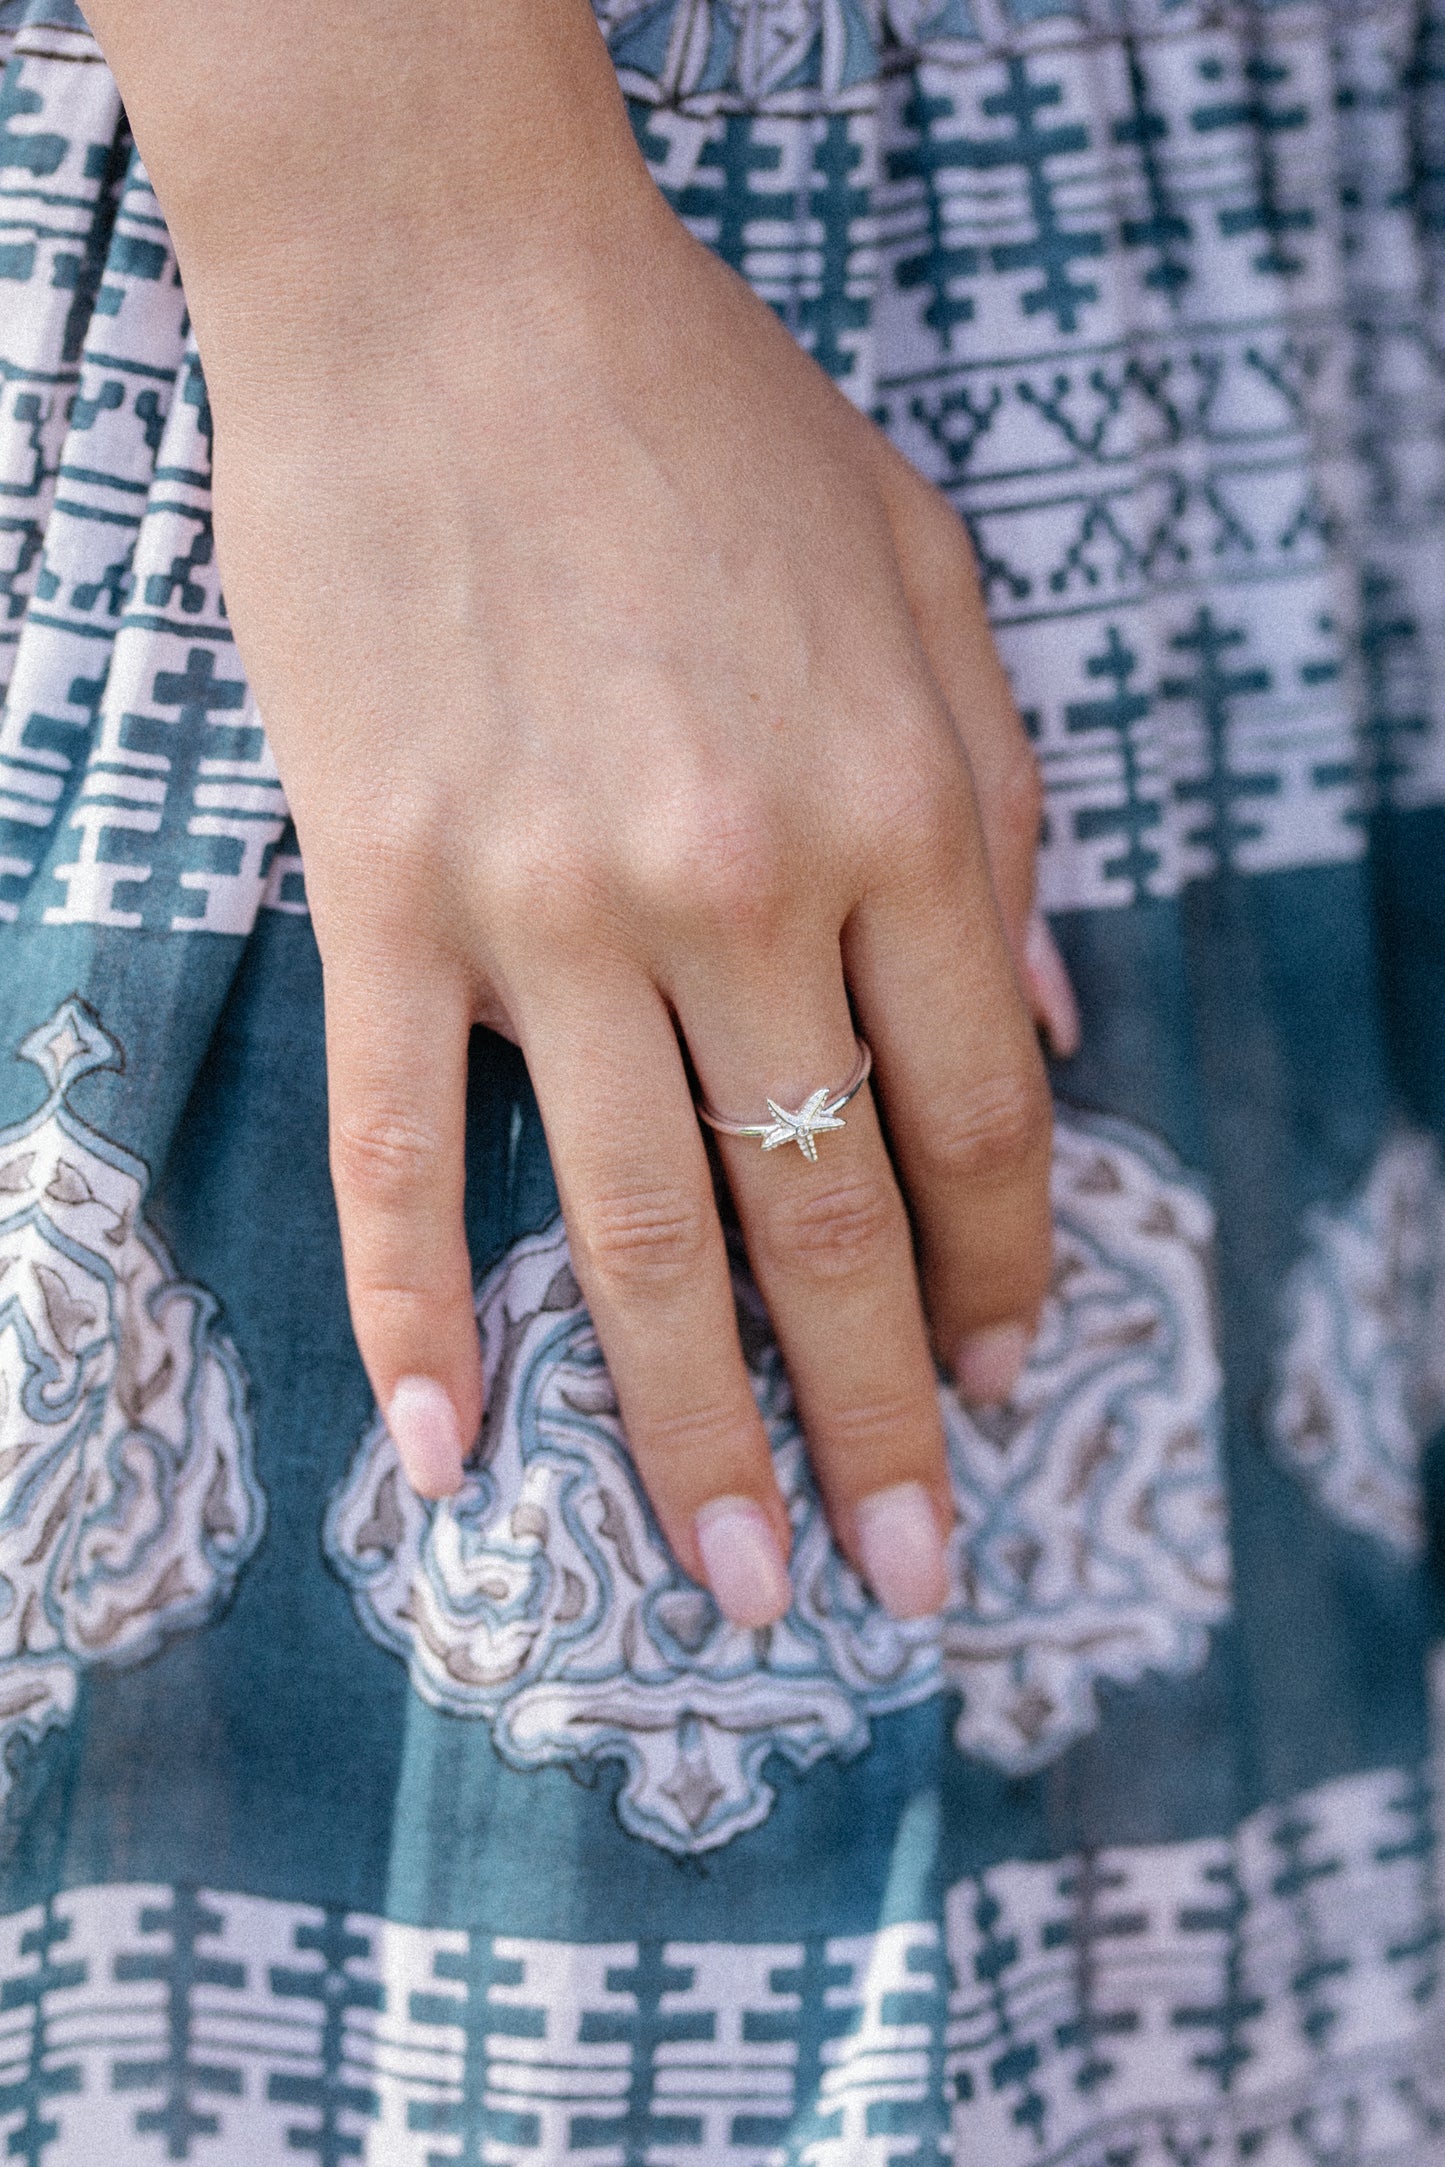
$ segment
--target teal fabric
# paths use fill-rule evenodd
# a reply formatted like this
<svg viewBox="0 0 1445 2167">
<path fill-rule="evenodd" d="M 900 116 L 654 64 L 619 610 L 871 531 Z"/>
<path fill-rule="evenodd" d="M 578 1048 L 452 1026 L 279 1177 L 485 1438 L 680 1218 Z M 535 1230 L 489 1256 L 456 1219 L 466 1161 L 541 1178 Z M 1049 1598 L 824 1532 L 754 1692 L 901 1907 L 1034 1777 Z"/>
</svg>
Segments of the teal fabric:
<svg viewBox="0 0 1445 2167">
<path fill-rule="evenodd" d="M 0 2133 L 27 2164 L 315 2161 L 987 2167 L 1423 2167 L 1445 2157 L 1433 1660 L 1445 1381 L 1445 338 L 1445 23 L 1430 1 L 600 0 L 639 141 L 671 203 L 963 511 L 1049 796 L 1040 886 L 1085 1011 L 1084 1051 L 1055 1072 L 1057 1271 L 1038 1346 L 1010 1408 L 976 1419 L 941 1392 L 961 1519 L 945 1620 L 901 1629 L 882 1616 L 830 1546 L 766 1319 L 739 1263 L 743 1340 L 795 1522 L 794 1613 L 768 1636 L 733 1633 L 670 1559 L 630 1471 L 609 1382 L 570 1267 L 534 1100 L 516 1050 L 482 1032 L 472 1042 L 466 1211 L 495 1417 L 457 1505 L 425 1509 L 407 1492 L 350 1338 L 327 1165 L 319 965 L 286 803 L 224 614 L 210 533 L 210 416 L 167 233 L 100 55 L 72 7 L 0 9 L 0 653 Z"/>
</svg>

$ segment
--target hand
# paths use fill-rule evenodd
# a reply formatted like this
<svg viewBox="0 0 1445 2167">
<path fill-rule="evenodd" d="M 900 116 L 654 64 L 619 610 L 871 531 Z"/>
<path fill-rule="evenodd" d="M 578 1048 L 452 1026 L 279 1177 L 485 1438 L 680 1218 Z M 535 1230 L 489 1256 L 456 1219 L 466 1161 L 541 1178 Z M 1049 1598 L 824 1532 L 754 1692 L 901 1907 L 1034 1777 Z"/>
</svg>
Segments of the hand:
<svg viewBox="0 0 1445 2167">
<path fill-rule="evenodd" d="M 866 1092 L 811 1163 L 724 1138 L 722 1159 L 839 1539 L 893 1610 L 915 1615 L 939 1604 L 950 1502 L 930 1349 L 898 1171 L 910 1202 L 933 1347 L 974 1397 L 1001 1398 L 1021 1363 L 1048 1273 L 1048 1094 L 1016 970 L 1028 927 L 1038 809 L 1035 769 L 991 645 L 963 532 L 945 505 L 846 403 L 750 293 L 676 225 L 659 219 L 616 306 L 551 311 L 501 350 L 417 341 L 374 362 L 345 409 L 295 396 L 281 418 L 236 391 L 221 405 L 215 504 L 226 593 L 298 823 L 325 972 L 334 1174 L 357 1340 L 412 1479 L 430 1495 L 454 1489 L 481 1415 L 481 1380 L 461 1211 L 466 1034 L 478 1019 L 518 1038 L 537 1090 L 579 1275 L 606 1352 L 639 1469 L 676 1553 L 741 1624 L 761 1624 L 786 1608 L 787 1522 L 737 1341 L 721 1232 L 678 1036 L 713 1104 L 747 1116 L 847 1077 L 858 1024 L 871 1043 L 891 1154 Z"/>
<path fill-rule="evenodd" d="M 723 1138 L 720 1154 L 840 1544 L 899 1616 L 939 1606 L 950 1505 L 932 1353 L 977 1400 L 1004 1397 L 1019 1369 L 1048 1275 L 1049 1099 L 1021 980 L 1073 1028 L 1031 908 L 1038 780 L 987 631 L 964 533 L 946 506 L 842 398 L 745 287 L 683 232 L 634 161 L 596 29 L 575 0 L 507 0 L 463 18 L 419 0 L 407 47 L 429 128 L 408 125 L 412 84 L 372 80 L 360 31 L 299 66 L 316 14 L 284 0 L 237 44 L 234 0 L 98 0 L 133 121 L 175 230 L 217 419 L 216 523 L 226 597 L 297 820 L 325 973 L 333 1169 L 357 1342 L 411 1479 L 431 1496 L 455 1489 L 483 1409 L 462 1207 L 465 1050 L 474 1021 L 511 1032 L 524 1049 L 545 1123 L 578 1275 L 593 1312 L 641 1474 L 674 1550 L 738 1624 L 762 1625 L 786 1609 L 788 1524 L 738 1344 L 721 1229 L 679 1037 L 712 1104 L 748 1117 L 848 1076 L 857 1024 L 874 1048 L 874 1079 L 817 1159 Z M 548 69 L 542 113 L 591 116 L 568 145 L 540 139 L 524 103 Z M 158 80 L 154 17 L 179 13 L 185 84 Z M 229 57 L 243 49 L 258 77 L 240 123 Z M 501 142 L 470 124 L 489 97 Z"/>
</svg>

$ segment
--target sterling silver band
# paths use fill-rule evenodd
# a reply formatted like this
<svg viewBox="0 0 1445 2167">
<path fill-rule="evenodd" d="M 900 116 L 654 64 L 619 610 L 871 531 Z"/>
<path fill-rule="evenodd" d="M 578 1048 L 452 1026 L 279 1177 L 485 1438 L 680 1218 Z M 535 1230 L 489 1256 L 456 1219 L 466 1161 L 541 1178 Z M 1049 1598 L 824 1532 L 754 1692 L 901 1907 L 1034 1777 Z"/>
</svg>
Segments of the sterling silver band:
<svg viewBox="0 0 1445 2167">
<path fill-rule="evenodd" d="M 761 1122 L 743 1122 L 721 1114 L 703 1100 L 696 1105 L 699 1118 L 717 1132 L 735 1137 L 760 1139 L 765 1153 L 794 1142 L 807 1159 L 817 1162 L 816 1134 L 845 1127 L 840 1111 L 859 1093 L 871 1073 L 872 1055 L 867 1043 L 857 1038 L 858 1059 L 847 1080 L 835 1094 L 824 1088 L 813 1093 L 799 1110 L 790 1111 L 767 1098 L 768 1119 Z"/>
</svg>

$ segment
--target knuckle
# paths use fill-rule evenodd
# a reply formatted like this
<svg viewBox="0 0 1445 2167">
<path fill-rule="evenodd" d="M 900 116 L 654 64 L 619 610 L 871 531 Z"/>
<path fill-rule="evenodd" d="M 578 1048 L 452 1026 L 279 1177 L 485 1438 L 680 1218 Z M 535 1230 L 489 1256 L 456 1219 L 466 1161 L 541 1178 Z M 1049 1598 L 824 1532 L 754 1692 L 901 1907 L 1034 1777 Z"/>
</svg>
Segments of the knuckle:
<svg viewBox="0 0 1445 2167">
<path fill-rule="evenodd" d="M 433 1355 L 444 1336 L 459 1325 L 469 1329 L 469 1305 L 464 1315 L 461 1304 L 447 1300 L 451 1290 L 431 1284 L 419 1273 L 414 1283 L 396 1271 L 369 1267 L 365 1261 L 348 1268 L 348 1290 L 359 1340 L 369 1349 L 425 1346 Z"/>
<path fill-rule="evenodd" d="M 414 785 L 404 786 L 392 779 L 380 795 L 380 802 L 372 808 L 372 862 L 378 874 L 378 883 L 390 888 L 398 883 L 405 888 L 420 882 L 435 863 L 437 831 L 441 825 L 436 808 L 427 802 Z"/>
<path fill-rule="evenodd" d="M 413 1322 L 425 1297 L 422 1288 L 403 1284 L 395 1274 L 370 1271 L 363 1265 L 351 1269 L 348 1280 L 349 1292 L 353 1303 L 365 1311 L 365 1321 L 373 1335 L 382 1334 L 389 1336 L 397 1327 L 403 1330 Z"/>
<path fill-rule="evenodd" d="M 543 830 L 510 828 L 488 860 L 485 873 L 487 915 L 498 925 L 524 930 L 528 937 L 548 945 L 569 945 L 596 926 L 603 909 L 605 880 L 594 849 L 579 835 L 556 827 Z"/>
<path fill-rule="evenodd" d="M 969 839 L 965 812 L 966 798 L 961 778 L 955 775 L 946 780 L 939 778 L 918 798 L 911 848 L 927 872 L 936 879 L 956 873 Z"/>
<path fill-rule="evenodd" d="M 829 1409 L 826 1418 L 827 1445 L 849 1463 L 856 1481 L 859 1464 L 876 1463 L 879 1458 L 896 1462 L 901 1450 L 911 1459 L 916 1457 L 919 1440 L 939 1431 L 936 1394 L 893 1392 L 875 1396 L 855 1395 Z"/>
<path fill-rule="evenodd" d="M 921 866 L 927 873 L 955 863 L 966 838 L 966 786 L 963 773 L 951 749 L 940 748 L 935 730 L 929 728 L 926 741 L 904 752 L 871 789 L 864 816 L 873 850 L 895 876 L 901 863 Z"/>
<path fill-rule="evenodd" d="M 927 1172 L 947 1182 L 977 1182 L 1017 1176 L 1047 1149 L 1051 1123 L 1051 1110 L 1047 1088 L 1040 1070 L 1035 1066 L 1003 1072 L 967 1089 L 946 1108 L 939 1109 L 925 1131 L 922 1147 Z"/>
<path fill-rule="evenodd" d="M 665 1463 L 669 1490 L 712 1490 L 719 1469 L 736 1456 L 740 1441 L 753 1442 L 748 1430 L 754 1410 L 715 1402 L 651 1410 L 640 1425 L 634 1422 L 630 1432 L 634 1446 L 650 1462 Z"/>
<path fill-rule="evenodd" d="M 364 868 L 336 853 L 335 834 L 367 832 L 368 812 L 352 787 L 328 808 L 332 823 L 331 835 L 307 865 L 307 892 L 328 968 L 355 968 L 358 959 L 380 957 L 393 964 L 437 923 L 437 895 L 442 854 L 417 807 L 387 803 L 377 814 L 376 834 L 370 835 Z"/>
<path fill-rule="evenodd" d="M 1028 744 L 1020 742 L 1011 752 L 994 786 L 995 817 L 1001 830 L 1008 839 L 1030 850 L 1036 845 L 1041 828 L 1044 805 L 1042 780 L 1038 760 Z"/>
<path fill-rule="evenodd" d="M 580 1258 L 604 1287 L 619 1297 L 674 1288 L 690 1281 L 706 1260 L 714 1237 L 708 1214 L 700 1200 L 676 1189 L 660 1188 L 613 1194 L 591 1200 L 578 1215 L 577 1244 Z"/>
<path fill-rule="evenodd" d="M 915 579 L 945 589 L 962 574 L 974 574 L 975 556 L 966 526 L 940 488 L 930 483 L 886 440 L 892 502 L 905 523 L 905 542 L 913 544 L 909 552 L 909 569 Z"/>
<path fill-rule="evenodd" d="M 770 1271 L 781 1276 L 834 1282 L 867 1276 L 892 1263 L 906 1245 L 907 1229 L 898 1193 L 880 1180 L 861 1176 L 813 1190 L 800 1186 L 791 1200 L 775 1209 L 762 1239 Z"/>
<path fill-rule="evenodd" d="M 720 812 L 695 829 L 682 823 L 650 857 L 645 879 L 647 896 L 669 922 L 701 934 L 733 942 L 771 931 L 782 916 L 788 887 L 786 855 L 770 821 L 754 809 Z"/>
<path fill-rule="evenodd" d="M 928 527 L 926 549 L 919 553 L 914 574 L 923 584 L 925 594 L 942 616 L 955 620 L 960 610 L 984 613 L 977 556 L 967 529 L 945 500 L 935 499 L 934 515 Z"/>
<path fill-rule="evenodd" d="M 435 1128 L 400 1110 L 374 1109 L 334 1118 L 331 1131 L 330 1156 L 334 1184 L 352 1201 L 384 1211 L 413 1205 L 422 1194 L 434 1189 L 444 1160 L 443 1143 Z"/>
</svg>

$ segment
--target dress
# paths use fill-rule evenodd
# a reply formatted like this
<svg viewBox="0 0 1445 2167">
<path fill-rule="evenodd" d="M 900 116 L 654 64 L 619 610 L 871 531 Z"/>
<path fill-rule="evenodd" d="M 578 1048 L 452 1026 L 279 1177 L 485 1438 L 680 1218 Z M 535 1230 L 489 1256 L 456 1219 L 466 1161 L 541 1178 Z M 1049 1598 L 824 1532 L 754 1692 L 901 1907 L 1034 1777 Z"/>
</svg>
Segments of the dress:
<svg viewBox="0 0 1445 2167">
<path fill-rule="evenodd" d="M 944 1622 L 898 1627 L 874 1608 L 827 1543 L 766 1321 L 740 1277 L 745 1342 L 797 1526 L 794 1613 L 765 1635 L 733 1631 L 669 1560 L 627 1465 L 610 1388 L 568 1261 L 534 1103 L 516 1052 L 479 1033 L 472 1063 L 468 1214 L 494 1422 L 458 1503 L 424 1508 L 405 1487 L 350 1339 L 326 1161 L 319 967 L 283 794 L 225 622 L 209 530 L 209 412 L 167 236 L 101 57 L 70 0 L 8 1 L 0 137 L 0 1638 L 0 2139 L 28 2167 L 381 2163 L 379 2167 L 1426 2167 L 1445 2158 L 1433 1548 L 1445 1357 L 1445 11 L 1424 0 L 598 0 L 642 148 L 667 195 L 970 519 L 996 630 L 1048 784 L 1042 894 L 1083 1002 L 1085 1050 L 1055 1071 L 1057 1267 L 1039 1345 L 1010 1407 L 976 1420 L 944 1400 L 961 1519 Z"/>
</svg>

